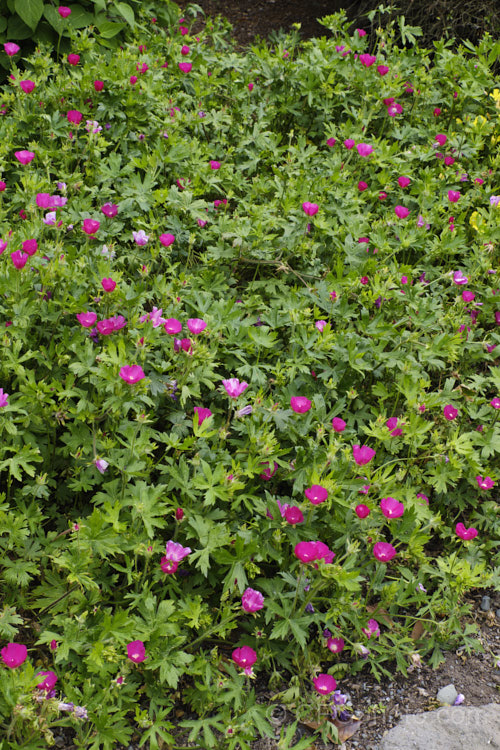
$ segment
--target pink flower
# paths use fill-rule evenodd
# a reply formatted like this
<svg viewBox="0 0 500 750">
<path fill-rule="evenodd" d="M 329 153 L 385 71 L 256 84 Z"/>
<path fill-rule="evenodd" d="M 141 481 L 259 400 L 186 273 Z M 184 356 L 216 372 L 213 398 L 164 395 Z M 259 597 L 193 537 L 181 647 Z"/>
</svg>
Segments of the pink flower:
<svg viewBox="0 0 500 750">
<path fill-rule="evenodd" d="M 395 437 L 399 436 L 403 434 L 403 430 L 397 427 L 398 423 L 398 417 L 392 417 L 386 421 L 386 425 L 390 432 L 391 436 Z"/>
<path fill-rule="evenodd" d="M 339 417 L 334 417 L 332 420 L 332 426 L 334 431 L 338 433 L 340 433 L 344 431 L 346 427 L 346 422 L 342 419 Z"/>
<path fill-rule="evenodd" d="M 445 418 L 449 421 L 455 420 L 458 414 L 458 410 L 456 409 L 451 405 L 446 405 L 443 410 L 443 414 Z"/>
<path fill-rule="evenodd" d="M 474 300 L 475 298 L 475 294 L 469 290 L 463 290 L 462 295 L 462 300 L 465 302 L 470 302 Z"/>
<path fill-rule="evenodd" d="M 95 91 L 98 92 L 102 91 L 104 87 L 104 82 L 100 80 L 95 80 L 93 84 L 94 86 Z"/>
<path fill-rule="evenodd" d="M 194 335 L 198 335 L 205 329 L 207 324 L 204 320 L 197 318 L 192 319 L 187 319 L 187 327 L 190 332 Z"/>
<path fill-rule="evenodd" d="M 192 69 L 192 63 L 188 62 L 179 62 L 178 65 L 179 69 L 184 73 L 189 73 Z"/>
<path fill-rule="evenodd" d="M 323 320 L 319 320 L 315 322 L 315 326 L 320 333 L 323 331 L 327 324 L 327 321 Z"/>
<path fill-rule="evenodd" d="M 356 147 L 359 155 L 362 157 L 367 157 L 372 154 L 373 150 L 373 148 L 371 145 L 363 143 L 359 143 Z"/>
<path fill-rule="evenodd" d="M 232 653 L 232 660 L 237 666 L 244 669 L 245 675 L 250 676 L 252 675 L 252 667 L 255 663 L 257 659 L 257 654 L 250 646 L 244 646 L 234 650 Z"/>
<path fill-rule="evenodd" d="M 369 640 L 372 635 L 376 637 L 380 636 L 380 628 L 378 622 L 374 619 L 370 619 L 368 622 L 368 628 L 362 628 L 362 631 L 367 637 Z"/>
<path fill-rule="evenodd" d="M 161 244 L 165 247 L 169 247 L 173 244 L 175 240 L 175 236 L 172 234 L 168 233 L 164 233 L 160 235 L 159 240 Z"/>
<path fill-rule="evenodd" d="M 13 56 L 19 52 L 20 51 L 20 47 L 16 44 L 14 43 L 8 42 L 3 45 L 5 53 L 9 56 Z"/>
<path fill-rule="evenodd" d="M 452 190 L 448 190 L 448 200 L 453 203 L 457 203 L 461 196 L 461 195 L 459 191 Z"/>
<path fill-rule="evenodd" d="M 458 536 L 463 540 L 467 541 L 472 539 L 477 536 L 478 532 L 474 527 L 466 528 L 463 523 L 458 523 L 455 529 Z"/>
<path fill-rule="evenodd" d="M 305 492 L 306 497 L 310 500 L 311 504 L 316 505 L 323 503 L 328 497 L 328 491 L 323 487 L 319 485 L 313 485 L 309 488 L 306 488 L 304 492 Z"/>
<path fill-rule="evenodd" d="M 5 182 L 4 181 L 0 181 L 0 192 L 6 191 L 5 190 L 7 186 Z"/>
<path fill-rule="evenodd" d="M 292 410 L 297 413 L 305 413 L 311 409 L 312 403 L 310 400 L 305 397 L 291 397 L 290 401 L 290 405 Z"/>
<path fill-rule="evenodd" d="M 375 457 L 376 451 L 365 445 L 361 446 L 358 444 L 353 445 L 353 457 L 355 462 L 358 466 L 362 466 L 367 464 Z"/>
<path fill-rule="evenodd" d="M 194 411 L 198 416 L 198 425 L 201 426 L 204 421 L 208 418 L 212 416 L 212 413 L 210 409 L 202 407 L 194 407 Z"/>
<path fill-rule="evenodd" d="M 427 505 L 429 505 L 429 499 L 426 495 L 422 493 L 418 493 L 416 496 L 417 498 L 422 499 L 424 500 Z"/>
<path fill-rule="evenodd" d="M 74 66 L 78 65 L 81 56 L 75 53 L 71 53 L 67 55 L 67 60 L 69 64 Z"/>
<path fill-rule="evenodd" d="M 367 32 L 365 30 L 357 28 L 356 31 L 358 33 L 359 37 L 363 37 L 366 36 Z"/>
<path fill-rule="evenodd" d="M 326 644 L 328 649 L 333 653 L 339 653 L 345 648 L 345 643 L 343 639 L 339 638 L 329 637 Z"/>
<path fill-rule="evenodd" d="M 373 65 L 376 61 L 376 56 L 371 55 L 367 53 L 361 53 L 358 58 L 362 65 L 366 66 L 364 67 L 369 67 Z"/>
<path fill-rule="evenodd" d="M 391 519 L 401 517 L 404 513 L 404 504 L 399 502 L 395 498 L 389 497 L 382 499 L 380 503 L 380 507 L 384 516 Z"/>
<path fill-rule="evenodd" d="M 317 204 L 308 202 L 303 202 L 302 207 L 306 215 L 311 216 L 313 216 L 318 212 L 319 208 Z"/>
<path fill-rule="evenodd" d="M 389 71 L 389 67 L 385 65 L 378 65 L 377 67 L 377 71 L 381 76 L 385 76 Z"/>
<path fill-rule="evenodd" d="M 390 562 L 397 553 L 395 549 L 391 544 L 384 542 L 378 542 L 374 545 L 373 552 L 374 556 L 378 561 L 383 562 Z"/>
<path fill-rule="evenodd" d="M 387 196 L 387 192 L 383 191 L 380 191 L 378 196 L 379 200 L 386 200 Z"/>
<path fill-rule="evenodd" d="M 346 148 L 346 149 L 350 150 L 355 146 L 355 142 L 353 139 L 347 138 L 349 139 L 344 140 L 344 145 Z"/>
<path fill-rule="evenodd" d="M 367 183 L 363 181 L 359 181 L 357 186 L 359 191 L 362 192 L 368 189 L 368 185 Z"/>
<path fill-rule="evenodd" d="M 4 664 L 10 669 L 14 669 L 23 664 L 27 657 L 27 647 L 22 644 L 11 643 L 10 642 L 1 651 L 1 657 Z"/>
<path fill-rule="evenodd" d="M 99 459 L 94 459 L 94 464 L 95 466 L 101 474 L 105 473 L 109 465 L 109 464 L 106 460 L 97 458 Z"/>
<path fill-rule="evenodd" d="M 166 553 L 164 557 L 162 557 L 160 566 L 162 571 L 168 574 L 172 574 L 176 572 L 179 563 L 192 552 L 189 547 L 184 548 L 182 545 L 171 540 L 169 540 L 166 545 Z"/>
<path fill-rule="evenodd" d="M 97 319 L 97 313 L 87 311 L 87 312 L 77 314 L 76 316 L 81 325 L 86 328 L 88 327 L 92 327 L 95 323 Z"/>
<path fill-rule="evenodd" d="M 101 208 L 101 212 L 108 218 L 112 218 L 116 216 L 118 212 L 118 205 L 116 204 L 112 204 L 108 202 L 104 204 Z"/>
<path fill-rule="evenodd" d="M 170 335 L 174 335 L 178 333 L 182 330 L 182 325 L 180 321 L 174 318 L 170 318 L 165 321 L 164 326 L 166 333 Z"/>
<path fill-rule="evenodd" d="M 26 264 L 30 256 L 26 253 L 23 253 L 20 249 L 11 253 L 11 259 L 13 264 L 15 268 L 19 270 L 23 268 Z"/>
<path fill-rule="evenodd" d="M 25 93 L 30 93 L 34 90 L 35 86 L 34 82 L 30 80 L 22 80 L 24 81 L 20 81 L 20 86 L 21 90 Z"/>
<path fill-rule="evenodd" d="M 235 399 L 239 397 L 249 385 L 247 382 L 240 382 L 238 378 L 232 378 L 221 381 L 227 393 L 230 397 Z"/>
<path fill-rule="evenodd" d="M 400 176 L 398 179 L 398 183 L 401 188 L 405 188 L 409 185 L 411 181 L 409 177 L 404 176 Z"/>
<path fill-rule="evenodd" d="M 332 137 L 328 139 L 327 140 L 326 142 L 327 146 L 332 147 L 335 145 L 336 141 L 336 139 Z"/>
<path fill-rule="evenodd" d="M 409 214 L 410 213 L 409 209 L 403 206 L 399 205 L 397 205 L 394 210 L 398 218 L 406 218 Z"/>
<path fill-rule="evenodd" d="M 57 11 L 62 18 L 64 19 L 68 17 L 71 13 L 72 12 L 70 8 L 66 6 L 62 6 L 58 7 Z"/>
<path fill-rule="evenodd" d="M 50 650 L 54 652 L 55 651 L 57 650 L 57 645 L 58 645 L 56 640 L 54 639 L 53 639 L 50 644 Z"/>
<path fill-rule="evenodd" d="M 451 156 L 445 156 L 444 159 L 444 163 L 446 166 L 450 166 L 454 164 L 455 162 L 455 158 Z"/>
<path fill-rule="evenodd" d="M 486 490 L 492 489 L 495 485 L 495 483 L 490 477 L 486 476 L 484 478 L 480 475 L 479 474 L 476 478 L 478 485 L 479 489 Z"/>
<path fill-rule="evenodd" d="M 364 504 L 360 504 L 355 507 L 355 512 L 358 517 L 358 518 L 363 519 L 367 517 L 370 513 L 371 512 L 369 507 Z"/>
<path fill-rule="evenodd" d="M 56 674 L 52 671 L 48 671 L 46 672 L 41 672 L 37 673 L 36 677 L 42 677 L 44 678 L 41 682 L 36 685 L 37 688 L 44 691 L 49 692 L 53 689 L 58 679 Z"/>
<path fill-rule="evenodd" d="M 5 393 L 1 387 L 0 389 L 0 408 L 2 408 L 8 405 L 8 400 L 9 394 Z"/>
<path fill-rule="evenodd" d="M 253 589 L 249 587 L 243 593 L 241 601 L 243 610 L 248 613 L 253 613 L 260 610 L 264 607 L 264 596 L 260 592 Z"/>
<path fill-rule="evenodd" d="M 491 406 L 496 409 L 500 409 L 500 397 L 494 397 L 490 403 Z"/>
<path fill-rule="evenodd" d="M 132 662 L 137 664 L 145 661 L 146 658 L 145 645 L 141 640 L 135 640 L 127 644 L 127 656 Z"/>
<path fill-rule="evenodd" d="M 441 109 L 437 107 L 433 110 L 433 114 L 436 118 L 437 117 L 441 114 Z"/>
<path fill-rule="evenodd" d="M 37 252 L 38 248 L 38 244 L 36 239 L 30 239 L 22 242 L 22 247 L 23 251 L 27 253 L 31 257 Z"/>
<path fill-rule="evenodd" d="M 83 115 L 80 111 L 76 110 L 69 110 L 67 113 L 67 118 L 68 122 L 75 124 L 79 124 L 81 122 Z"/>
<path fill-rule="evenodd" d="M 322 673 L 313 679 L 313 683 L 316 690 L 319 694 L 324 695 L 328 695 L 335 691 L 337 685 L 336 681 L 332 676 L 327 674 Z"/>
<path fill-rule="evenodd" d="M 142 368 L 138 365 L 132 365 L 130 366 L 123 366 L 119 372 L 119 376 L 126 382 L 130 384 L 134 384 L 145 378 L 145 374 Z"/>
<path fill-rule="evenodd" d="M 183 45 L 181 49 L 181 54 L 184 56 L 188 56 L 186 55 L 190 54 L 190 50 L 189 46 L 185 45 Z"/>
<path fill-rule="evenodd" d="M 317 559 L 317 555 L 316 542 L 300 542 L 295 546 L 294 551 L 295 556 L 303 563 L 307 563 L 315 561 Z"/>
<path fill-rule="evenodd" d="M 437 134 L 435 137 L 435 139 L 441 147 L 444 146 L 447 140 L 447 136 L 443 134 Z"/>
<path fill-rule="evenodd" d="M 394 117 L 398 114 L 401 114 L 403 110 L 402 106 L 400 103 L 394 102 L 396 103 L 389 104 L 387 107 L 387 112 L 388 116 L 393 117 Z"/>
<path fill-rule="evenodd" d="M 263 473 L 259 474 L 259 478 L 265 481 L 270 481 L 275 474 L 278 469 L 278 464 L 275 462 L 273 462 L 272 470 L 269 462 L 262 462 L 261 465 L 268 466 Z"/>
<path fill-rule="evenodd" d="M 138 79 L 137 76 L 133 75 L 131 75 L 129 81 L 130 79 L 130 83 L 132 86 L 136 84 Z"/>
<path fill-rule="evenodd" d="M 149 240 L 149 237 L 142 228 L 138 232 L 134 231 L 132 232 L 133 238 L 137 245 L 140 246 L 146 246 Z"/>
<path fill-rule="evenodd" d="M 457 285 L 463 285 L 467 284 L 469 279 L 460 271 L 456 271 L 453 275 L 453 282 Z"/>
<path fill-rule="evenodd" d="M 222 164 L 218 161 L 212 160 L 210 162 L 210 166 L 211 170 L 215 170 L 213 171 L 220 169 L 221 165 Z"/>
<path fill-rule="evenodd" d="M 101 282 L 103 288 L 105 292 L 113 292 L 116 287 L 116 282 L 111 278 L 103 278 Z"/>
<path fill-rule="evenodd" d="M 83 232 L 90 236 L 95 235 L 100 227 L 100 223 L 98 220 L 88 219 L 83 220 Z"/>
<path fill-rule="evenodd" d="M 298 506 L 292 506 L 285 509 L 284 516 L 285 520 L 291 525 L 295 525 L 304 521 L 304 516 L 302 512 Z"/>
<path fill-rule="evenodd" d="M 35 157 L 35 153 L 30 151 L 25 150 L 15 151 L 15 156 L 21 164 L 26 165 L 30 163 Z"/>
</svg>

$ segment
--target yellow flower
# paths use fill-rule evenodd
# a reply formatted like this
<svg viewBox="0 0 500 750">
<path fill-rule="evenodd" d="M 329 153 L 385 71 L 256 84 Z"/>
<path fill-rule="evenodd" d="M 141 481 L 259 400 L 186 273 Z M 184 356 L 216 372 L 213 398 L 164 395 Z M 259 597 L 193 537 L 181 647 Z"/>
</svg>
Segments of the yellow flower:
<svg viewBox="0 0 500 750">
<path fill-rule="evenodd" d="M 478 227 L 476 219 L 477 219 L 478 213 L 479 212 L 475 211 L 471 214 L 469 221 L 470 225 L 477 231 L 478 231 Z"/>
</svg>

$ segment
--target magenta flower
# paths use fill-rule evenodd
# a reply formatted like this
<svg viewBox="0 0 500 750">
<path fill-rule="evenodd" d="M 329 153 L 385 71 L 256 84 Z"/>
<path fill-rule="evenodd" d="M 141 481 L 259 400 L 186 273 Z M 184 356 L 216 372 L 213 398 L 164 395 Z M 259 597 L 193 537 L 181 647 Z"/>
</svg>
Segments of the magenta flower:
<svg viewBox="0 0 500 750">
<path fill-rule="evenodd" d="M 200 427 L 204 421 L 211 416 L 212 416 L 212 413 L 210 409 L 202 407 L 194 407 L 194 412 L 199 415 L 198 416 L 198 423 Z"/>
<path fill-rule="evenodd" d="M 184 73 L 189 73 L 192 69 L 192 63 L 188 62 L 179 62 L 178 65 L 179 69 Z"/>
<path fill-rule="evenodd" d="M 222 385 L 223 385 L 226 391 L 228 396 L 235 399 L 239 397 L 244 391 L 248 386 L 249 384 L 245 382 L 240 382 L 238 378 L 230 378 L 222 381 Z"/>
<path fill-rule="evenodd" d="M 301 510 L 298 506 L 290 506 L 285 509 L 284 513 L 284 517 L 287 522 L 291 525 L 295 525 L 304 521 L 304 516 Z"/>
<path fill-rule="evenodd" d="M 67 60 L 69 64 L 74 66 L 78 65 L 81 56 L 75 53 L 71 53 L 67 55 Z"/>
<path fill-rule="evenodd" d="M 445 418 L 449 421 L 455 420 L 458 415 L 458 410 L 456 409 L 451 405 L 446 405 L 443 410 L 443 414 Z"/>
<path fill-rule="evenodd" d="M 102 459 L 95 459 L 94 462 L 95 467 L 96 467 L 101 474 L 105 473 L 109 465 L 109 464 L 106 460 Z"/>
<path fill-rule="evenodd" d="M 394 210 L 398 218 L 406 218 L 409 214 L 410 213 L 409 209 L 403 206 L 399 205 L 395 206 Z"/>
<path fill-rule="evenodd" d="M 127 655 L 129 659 L 133 662 L 137 664 L 145 661 L 146 658 L 145 645 L 141 640 L 136 640 L 127 644 Z"/>
<path fill-rule="evenodd" d="M 97 319 L 97 313 L 87 311 L 87 312 L 77 314 L 76 316 L 81 325 L 86 328 L 88 327 L 92 327 L 95 323 Z"/>
<path fill-rule="evenodd" d="M 168 233 L 164 233 L 160 235 L 159 240 L 161 244 L 165 247 L 168 247 L 173 244 L 175 240 L 175 236 L 172 234 Z"/>
<path fill-rule="evenodd" d="M 182 330 L 182 325 L 180 321 L 174 318 L 170 318 L 165 321 L 164 326 L 166 333 L 170 335 L 174 335 L 178 333 Z"/>
<path fill-rule="evenodd" d="M 24 644 L 8 643 L 0 652 L 3 663 L 10 669 L 14 669 L 23 664 L 27 657 L 27 648 Z"/>
<path fill-rule="evenodd" d="M 70 8 L 66 6 L 58 6 L 57 11 L 62 18 L 64 19 L 68 17 L 71 15 L 71 11 L 72 12 Z"/>
<path fill-rule="evenodd" d="M 353 457 L 355 462 L 358 466 L 362 466 L 367 464 L 375 457 L 376 451 L 365 445 L 361 446 L 358 444 L 353 445 Z"/>
<path fill-rule="evenodd" d="M 389 67 L 385 65 L 378 65 L 377 67 L 377 71 L 381 76 L 385 76 L 389 71 Z"/>
<path fill-rule="evenodd" d="M 359 191 L 362 192 L 368 189 L 368 187 L 369 187 L 367 183 L 363 181 L 359 181 L 357 186 Z"/>
<path fill-rule="evenodd" d="M 145 233 L 145 231 L 141 229 L 137 232 L 133 231 L 132 234 L 135 241 L 138 246 L 146 246 L 149 240 L 149 236 Z"/>
<path fill-rule="evenodd" d="M 491 406 L 496 409 L 500 409 L 500 397 L 494 397 L 490 403 Z"/>
<path fill-rule="evenodd" d="M 204 320 L 197 318 L 192 319 L 187 319 L 187 327 L 192 335 L 197 335 L 201 333 L 205 329 L 207 324 Z"/>
<path fill-rule="evenodd" d="M 310 500 L 311 504 L 316 505 L 323 503 L 328 497 L 328 491 L 323 487 L 319 485 L 313 485 L 309 488 L 306 488 L 304 492 L 305 492 L 306 497 Z"/>
<path fill-rule="evenodd" d="M 262 462 L 261 466 L 262 465 L 268 466 L 267 467 L 264 472 L 258 476 L 265 481 L 270 481 L 275 474 L 278 469 L 278 464 L 274 461 L 272 469 L 269 462 Z"/>
<path fill-rule="evenodd" d="M 342 419 L 339 417 L 334 417 L 332 420 L 332 426 L 334 431 L 338 433 L 342 433 L 345 430 L 346 426 L 346 422 Z"/>
<path fill-rule="evenodd" d="M 211 170 L 215 170 L 213 171 L 220 169 L 221 165 L 222 164 L 218 161 L 212 160 L 210 162 L 210 166 Z"/>
<path fill-rule="evenodd" d="M 3 45 L 5 53 L 9 56 L 13 56 L 19 52 L 20 51 L 20 47 L 16 44 L 14 43 L 8 42 Z"/>
<path fill-rule="evenodd" d="M 423 499 L 428 506 L 429 504 L 429 498 L 423 493 L 417 493 L 416 497 L 420 499 Z"/>
<path fill-rule="evenodd" d="M 326 644 L 328 649 L 333 653 L 339 653 L 345 648 L 345 643 L 343 639 L 339 638 L 329 637 Z"/>
<path fill-rule="evenodd" d="M 300 542 L 295 546 L 294 551 L 295 556 L 303 563 L 307 563 L 315 561 L 317 559 L 317 555 L 316 542 L 310 542 L 304 541 Z"/>
<path fill-rule="evenodd" d="M 336 680 L 332 676 L 327 674 L 322 673 L 313 679 L 313 683 L 316 690 L 319 694 L 324 695 L 328 695 L 332 693 L 336 689 L 337 685 Z"/>
<path fill-rule="evenodd" d="M 467 541 L 472 539 L 477 536 L 478 532 L 474 527 L 466 528 L 463 523 L 458 523 L 456 526 L 456 533 L 462 540 Z"/>
<path fill-rule="evenodd" d="M 2 408 L 8 405 L 8 400 L 9 394 L 5 393 L 1 387 L 0 389 L 0 408 Z"/>
<path fill-rule="evenodd" d="M 20 81 L 20 86 L 21 90 L 25 93 L 30 93 L 34 90 L 35 86 L 34 82 L 28 79 L 29 80 L 26 80 Z"/>
<path fill-rule="evenodd" d="M 310 400 L 305 397 L 299 397 L 291 397 L 290 401 L 290 405 L 292 410 L 297 413 L 305 413 L 311 409 L 312 403 Z"/>
<path fill-rule="evenodd" d="M 169 574 L 173 573 L 177 570 L 179 562 L 180 562 L 191 553 L 191 549 L 188 547 L 184 548 L 182 545 L 171 540 L 169 540 L 166 545 L 166 551 L 165 555 L 161 560 L 161 567 L 162 571 Z"/>
<path fill-rule="evenodd" d="M 332 137 L 328 139 L 327 140 L 326 142 L 327 146 L 332 147 L 335 145 L 336 141 L 336 139 Z"/>
<path fill-rule="evenodd" d="M 344 140 L 344 145 L 348 150 L 352 149 L 355 145 L 355 141 L 353 139 L 347 138 L 349 139 Z"/>
<path fill-rule="evenodd" d="M 373 65 L 376 61 L 376 56 L 371 55 L 367 53 L 361 53 L 358 58 L 362 65 L 366 66 L 364 67 L 369 67 Z"/>
<path fill-rule="evenodd" d="M 461 196 L 461 195 L 459 191 L 452 190 L 448 190 L 448 200 L 453 203 L 457 203 Z"/>
<path fill-rule="evenodd" d="M 245 675 L 250 676 L 252 675 L 252 667 L 255 663 L 257 659 L 257 654 L 250 646 L 244 646 L 234 650 L 232 653 L 232 660 L 237 666 L 244 669 Z"/>
<path fill-rule="evenodd" d="M 389 519 L 401 517 L 404 513 L 404 504 L 399 502 L 395 498 L 391 497 L 387 497 L 382 499 L 380 503 L 380 507 L 384 516 Z"/>
<path fill-rule="evenodd" d="M 378 622 L 374 619 L 369 619 L 367 628 L 362 628 L 362 632 L 366 635 L 369 640 L 372 635 L 376 637 L 380 636 L 380 628 Z"/>
<path fill-rule="evenodd" d="M 409 184 L 410 186 L 411 179 L 405 176 L 400 176 L 398 179 L 398 185 L 402 188 L 406 188 Z"/>
<path fill-rule="evenodd" d="M 101 282 L 101 284 L 105 292 L 113 292 L 116 287 L 116 282 L 111 278 L 103 278 Z"/>
<path fill-rule="evenodd" d="M 96 234 L 100 227 L 100 223 L 98 220 L 88 219 L 88 218 L 83 221 L 83 227 L 82 225 L 83 232 L 90 236 L 92 236 Z"/>
<path fill-rule="evenodd" d="M 437 134 L 435 137 L 435 139 L 441 147 L 444 146 L 447 140 L 447 136 L 443 134 Z"/>
<path fill-rule="evenodd" d="M 318 212 L 319 208 L 317 204 L 305 201 L 302 205 L 302 207 L 306 215 L 310 216 L 314 216 Z"/>
<path fill-rule="evenodd" d="M 476 478 L 478 485 L 479 489 L 486 490 L 492 489 L 495 485 L 495 483 L 490 477 L 486 476 L 484 478 L 480 475 L 479 474 Z"/>
<path fill-rule="evenodd" d="M 68 122 L 78 125 L 81 121 L 83 117 L 83 115 L 80 111 L 76 110 L 69 110 L 67 113 L 67 118 Z"/>
<path fill-rule="evenodd" d="M 463 285 L 467 284 L 469 279 L 460 271 L 456 271 L 453 275 L 453 282 L 457 285 Z"/>
<path fill-rule="evenodd" d="M 391 436 L 396 437 L 402 435 L 403 431 L 402 428 L 397 428 L 398 422 L 398 417 L 392 417 L 386 421 L 386 425 L 390 432 Z"/>
<path fill-rule="evenodd" d="M 112 204 L 108 202 L 104 204 L 101 208 L 101 212 L 108 218 L 112 218 L 116 216 L 118 212 L 118 205 L 116 204 Z"/>
<path fill-rule="evenodd" d="M 241 602 L 243 610 L 248 613 L 252 613 L 261 610 L 264 606 L 264 596 L 260 592 L 253 589 L 249 587 L 243 593 Z"/>
<path fill-rule="evenodd" d="M 378 542 L 374 545 L 373 552 L 374 556 L 378 561 L 383 562 L 390 562 L 397 553 L 395 549 L 391 544 L 384 542 Z"/>
<path fill-rule="evenodd" d="M 40 690 L 44 690 L 48 693 L 53 689 L 58 679 L 57 675 L 52 671 L 45 672 L 38 672 L 36 677 L 43 677 L 43 680 L 35 686 Z"/>
<path fill-rule="evenodd" d="M 470 302 L 474 300 L 476 295 L 472 292 L 469 290 L 463 290 L 462 295 L 462 300 L 465 302 Z"/>
<path fill-rule="evenodd" d="M 129 384 L 134 384 L 145 378 L 145 374 L 142 368 L 138 365 L 132 365 L 130 366 L 124 366 L 119 370 L 119 375 L 123 380 Z"/>
<path fill-rule="evenodd" d="M 315 322 L 315 326 L 320 333 L 323 332 L 323 331 L 327 324 L 327 321 L 323 320 L 319 320 Z"/>
<path fill-rule="evenodd" d="M 13 264 L 15 268 L 19 270 L 23 268 L 26 264 L 30 256 L 26 253 L 23 253 L 20 249 L 11 253 L 11 259 Z"/>
<path fill-rule="evenodd" d="M 102 91 L 104 87 L 104 82 L 101 80 L 95 80 L 93 84 L 94 86 L 95 91 L 98 92 Z"/>
<path fill-rule="evenodd" d="M 38 248 L 38 244 L 36 240 L 34 239 L 30 239 L 23 242 L 22 243 L 22 247 L 23 251 L 27 253 L 30 256 L 32 256 L 37 252 Z"/>
<path fill-rule="evenodd" d="M 364 504 L 360 504 L 355 507 L 355 512 L 358 517 L 358 518 L 363 519 L 367 517 L 370 513 L 371 512 L 369 507 Z"/>
<path fill-rule="evenodd" d="M 21 164 L 26 165 L 30 163 L 35 157 L 35 153 L 27 150 L 15 151 L 15 156 Z"/>
<path fill-rule="evenodd" d="M 373 151 L 373 147 L 371 145 L 363 143 L 359 143 L 356 147 L 359 155 L 362 157 L 367 157 L 371 155 Z"/>
</svg>

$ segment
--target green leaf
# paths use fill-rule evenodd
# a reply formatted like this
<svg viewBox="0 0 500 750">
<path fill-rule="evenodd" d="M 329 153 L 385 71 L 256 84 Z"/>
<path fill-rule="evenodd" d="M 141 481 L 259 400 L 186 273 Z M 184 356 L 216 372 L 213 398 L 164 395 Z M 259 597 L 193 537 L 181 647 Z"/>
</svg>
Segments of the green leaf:
<svg viewBox="0 0 500 750">
<path fill-rule="evenodd" d="M 126 3 L 122 2 L 114 3 L 114 6 L 121 16 L 126 20 L 129 25 L 133 30 L 135 27 L 135 19 L 134 12 L 130 5 Z"/>
<path fill-rule="evenodd" d="M 31 28 L 22 21 L 17 15 L 13 15 L 8 21 L 7 38 L 11 39 L 15 39 L 17 41 L 23 40 L 31 37 L 33 32 Z"/>
<path fill-rule="evenodd" d="M 15 10 L 24 23 L 33 30 L 35 29 L 44 11 L 44 5 L 43 0 L 15 0 Z"/>
<path fill-rule="evenodd" d="M 96 22 L 93 15 L 87 11 L 80 5 L 71 5 L 72 12 L 70 16 L 69 16 L 67 20 L 72 27 L 72 28 L 77 29 L 84 28 Z"/>
<path fill-rule="evenodd" d="M 53 5 L 46 5 L 43 10 L 43 14 L 45 18 L 58 34 L 62 33 L 64 29 L 65 25 L 64 21 L 61 17 Z"/>
</svg>

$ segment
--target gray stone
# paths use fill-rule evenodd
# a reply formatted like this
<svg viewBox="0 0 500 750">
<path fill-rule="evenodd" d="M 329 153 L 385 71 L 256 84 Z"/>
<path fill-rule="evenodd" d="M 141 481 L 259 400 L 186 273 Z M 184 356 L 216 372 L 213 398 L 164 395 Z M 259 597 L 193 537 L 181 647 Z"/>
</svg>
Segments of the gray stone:
<svg viewBox="0 0 500 750">
<path fill-rule="evenodd" d="M 404 716 L 396 727 L 389 731 L 381 741 L 380 750 L 462 750 L 466 747 L 470 750 L 500 750 L 500 704 L 490 704 L 482 707 L 445 707 L 430 712 Z"/>
<path fill-rule="evenodd" d="M 489 596 L 485 595 L 482 598 L 480 606 L 481 610 L 486 612 L 489 611 L 491 604 L 491 599 Z"/>
<path fill-rule="evenodd" d="M 496 610 L 496 614 L 497 618 L 499 618 L 500 620 L 500 608 Z"/>
<path fill-rule="evenodd" d="M 453 684 L 449 684 L 438 691 L 437 696 L 437 700 L 441 703 L 445 704 L 452 707 L 455 701 L 458 696 L 458 693 Z"/>
</svg>

